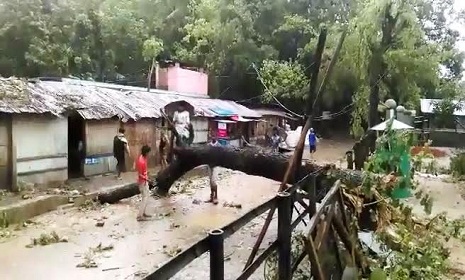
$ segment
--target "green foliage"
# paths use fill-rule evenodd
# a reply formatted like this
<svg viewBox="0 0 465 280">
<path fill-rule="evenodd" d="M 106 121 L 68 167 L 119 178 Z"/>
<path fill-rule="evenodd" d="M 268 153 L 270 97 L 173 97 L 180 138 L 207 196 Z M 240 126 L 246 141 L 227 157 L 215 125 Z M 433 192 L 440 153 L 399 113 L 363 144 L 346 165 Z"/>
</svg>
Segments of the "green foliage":
<svg viewBox="0 0 465 280">
<path fill-rule="evenodd" d="M 462 109 L 461 102 L 458 102 L 452 98 L 448 97 L 442 99 L 434 104 L 433 112 L 434 114 L 434 119 L 435 125 L 439 128 L 456 128 L 454 112 L 458 110 Z"/>
<path fill-rule="evenodd" d="M 385 271 L 379 268 L 375 268 L 370 275 L 369 280 L 386 280 L 388 279 Z"/>
<path fill-rule="evenodd" d="M 163 50 L 163 42 L 160 40 L 153 37 L 144 42 L 143 45 L 143 49 L 142 54 L 145 60 L 150 61 L 156 58 Z"/>
<path fill-rule="evenodd" d="M 453 157 L 451 159 L 450 165 L 450 169 L 452 173 L 453 176 L 459 178 L 459 179 L 463 179 L 465 175 L 465 154 L 464 152 L 460 152 Z"/>
<path fill-rule="evenodd" d="M 444 275 L 448 274 L 450 267 L 448 260 L 449 253 L 443 244 L 451 238 L 465 241 L 465 223 L 463 219 L 455 220 L 449 220 L 445 214 L 440 214 L 431 219 L 420 222 L 418 218 L 413 217 L 412 207 L 405 205 L 402 201 L 390 198 L 390 190 L 403 180 L 409 180 L 415 190 L 417 185 L 412 176 L 406 177 L 399 180 L 399 174 L 393 177 L 398 171 L 396 167 L 402 165 L 402 154 L 410 151 L 412 143 L 411 138 L 407 133 L 400 133 L 388 129 L 378 140 L 376 150 L 367 163 L 364 173 L 363 188 L 366 194 L 377 194 L 377 209 L 378 223 L 384 226 L 377 231 L 378 238 L 392 251 L 388 256 L 377 259 L 379 268 L 383 269 L 389 279 L 407 280 L 412 279 L 444 279 Z M 415 196 L 424 207 L 425 213 L 431 214 L 433 205 L 432 198 L 420 190 L 416 190 Z M 389 217 L 390 222 L 382 221 L 384 216 Z M 389 153 L 385 152 L 389 146 Z M 396 172 L 389 175 L 380 175 L 391 173 Z"/>
<path fill-rule="evenodd" d="M 460 35 L 448 25 L 447 19 L 460 20 L 460 12 L 449 11 L 453 0 L 426 1 L 362 0 L 351 1 L 343 0 L 338 2 L 315 0 L 306 1 L 268 0 L 249 1 L 211 0 L 110 0 L 58 1 L 27 0 L 23 1 L 3 1 L 0 7 L 0 75 L 27 77 L 52 75 L 111 81 L 118 81 L 122 75 L 132 84 L 145 86 L 148 69 L 146 63 L 155 57 L 177 59 L 192 65 L 206 68 L 210 74 L 212 92 L 237 99 L 264 96 L 264 101 L 271 101 L 251 67 L 252 62 L 261 66 L 265 83 L 276 97 L 296 111 L 303 111 L 303 99 L 312 67 L 317 35 L 322 24 L 329 30 L 320 73 L 324 73 L 328 66 L 342 28 L 348 26 L 349 32 L 333 73 L 322 99 L 321 109 L 339 109 L 354 101 L 353 120 L 353 134 L 361 134 L 368 120 L 369 94 L 375 83 L 380 85 L 379 99 L 393 97 L 405 106 L 416 104 L 420 96 L 439 97 L 449 91 L 457 91 L 462 72 L 463 55 L 454 46 Z M 447 70 L 443 77 L 438 75 L 441 65 Z M 392 30 L 383 29 L 389 22 L 393 24 Z M 383 40 L 383 34 L 391 40 Z"/>
<path fill-rule="evenodd" d="M 448 254 L 444 251 L 442 241 L 436 234 L 419 234 L 408 227 L 401 224 L 395 224 L 398 228 L 396 232 L 401 239 L 400 247 L 393 259 L 392 263 L 386 265 L 384 269 L 387 273 L 390 279 L 408 280 L 411 279 L 442 279 L 448 273 L 448 261 L 447 263 Z"/>
<path fill-rule="evenodd" d="M 260 70 L 259 68 L 260 75 L 264 82 L 265 86 L 269 91 L 269 94 L 263 95 L 262 99 L 266 102 L 273 101 L 272 95 L 276 95 L 283 99 L 290 100 L 303 100 L 305 99 L 309 84 L 309 80 L 306 76 L 304 70 L 300 64 L 296 62 L 288 61 L 263 60 Z"/>
</svg>

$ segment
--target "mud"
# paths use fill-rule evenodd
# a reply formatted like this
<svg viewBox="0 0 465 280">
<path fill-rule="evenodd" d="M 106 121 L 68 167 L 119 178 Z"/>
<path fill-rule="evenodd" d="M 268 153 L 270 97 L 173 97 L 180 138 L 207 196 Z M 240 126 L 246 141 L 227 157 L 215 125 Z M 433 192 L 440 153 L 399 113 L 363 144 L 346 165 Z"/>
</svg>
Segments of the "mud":
<svg viewBox="0 0 465 280">
<path fill-rule="evenodd" d="M 123 279 L 139 279 L 169 260 L 173 254 L 189 246 L 206 235 L 207 231 L 227 224 L 275 194 L 279 186 L 278 182 L 233 171 L 221 169 L 218 183 L 220 204 L 214 205 L 202 202 L 209 197 L 209 189 L 204 171 L 199 168 L 174 186 L 171 197 L 149 200 L 148 212 L 155 215 L 151 221 L 141 223 L 135 220 L 139 200 L 139 196 L 123 200 L 117 204 L 98 207 L 91 205 L 83 209 L 74 208 L 52 212 L 33 219 L 33 223 L 14 232 L 16 237 L 0 240 L 0 269 L 3 279 L 68 279 L 72 280 Z M 225 241 L 225 279 L 236 279 L 242 270 L 259 233 L 265 217 L 261 215 Z M 446 182 L 442 179 L 420 178 L 421 186 L 431 193 L 436 199 L 434 211 L 447 211 L 454 217 L 459 217 L 464 214 L 464 202 L 461 196 L 463 192 L 459 185 Z M 351 141 L 342 142 L 323 139 L 314 158 L 318 163 L 335 162 L 344 166 L 343 155 L 352 145 Z M 180 280 L 209 279 L 209 261 L 208 254 L 204 254 L 171 279 Z M 31 239 L 53 231 L 67 239 L 68 243 L 57 243 L 45 246 L 25 247 L 30 243 Z M 111 181 L 117 181 L 112 177 L 101 177 L 86 181 L 69 182 L 71 186 L 93 188 Z M 464 248 L 457 244 L 451 244 L 453 253 L 451 259 L 459 265 L 463 264 Z M 276 238 L 276 219 L 274 219 L 263 243 L 262 248 Z M 86 257 L 96 263 L 99 267 L 86 269 L 75 267 L 85 261 Z M 100 244 L 104 246 L 113 245 L 113 249 L 101 252 L 91 251 Z M 263 266 L 250 279 L 254 280 L 263 279 Z M 242 208 L 224 207 L 224 202 L 241 204 Z M 416 211 L 421 212 L 417 201 L 411 198 L 410 203 L 415 206 Z M 134 180 L 131 174 L 127 174 L 123 182 Z M 103 226 L 97 228 L 96 224 L 103 222 Z M 308 158 L 308 151 L 305 151 L 304 158 Z"/>
<path fill-rule="evenodd" d="M 0 244 L 0 269 L 5 279 L 132 279 L 137 275 L 154 270 L 157 266 L 166 261 L 177 251 L 185 248 L 206 234 L 208 230 L 220 227 L 242 215 L 248 209 L 257 205 L 274 195 L 279 185 L 275 182 L 257 177 L 248 176 L 241 173 L 222 170 L 219 183 L 221 187 L 219 195 L 230 201 L 240 201 L 242 209 L 223 207 L 221 203 L 215 206 L 203 202 L 209 195 L 206 178 L 202 177 L 190 181 L 190 186 L 179 186 L 175 188 L 179 193 L 168 198 L 152 199 L 149 204 L 148 212 L 155 215 L 151 221 L 140 223 L 135 220 L 138 201 L 138 197 L 124 200 L 117 204 L 89 210 L 73 209 L 52 212 L 35 219 L 36 223 L 15 233 L 17 237 Z M 25 248 L 32 238 L 54 231 L 61 237 L 65 236 L 70 242 L 30 248 Z M 91 247 L 96 247 L 100 242 L 104 245 L 112 244 L 115 248 L 102 254 L 95 254 L 91 257 L 98 264 L 98 268 L 77 268 Z M 97 221 L 104 221 L 103 227 L 95 227 Z M 202 202 L 194 205 L 194 200 Z M 110 268 L 114 270 L 103 271 Z"/>
<path fill-rule="evenodd" d="M 239 172 L 222 169 L 219 175 L 219 204 L 215 206 L 203 202 L 209 195 L 207 179 L 201 167 L 187 175 L 192 179 L 185 179 L 177 183 L 173 189 L 174 193 L 171 197 L 150 200 L 148 210 L 154 217 L 151 221 L 140 223 L 135 220 L 139 196 L 131 198 L 114 205 L 109 205 L 96 209 L 72 209 L 51 212 L 34 219 L 34 224 L 15 232 L 16 237 L 5 240 L 0 245 L 0 270 L 5 279 L 108 279 L 138 279 L 170 259 L 173 253 L 187 247 L 205 235 L 207 231 L 226 225 L 250 209 L 260 204 L 275 194 L 279 186 L 278 182 L 259 177 L 249 176 Z M 225 265 L 226 279 L 235 279 L 240 273 L 260 231 L 264 217 L 258 217 L 225 241 L 225 254 L 227 258 Z M 333 162 L 338 160 L 351 145 L 351 142 L 343 144 L 327 140 L 315 155 L 315 159 L 322 162 Z M 208 254 L 204 254 L 172 279 L 199 279 L 208 277 L 209 269 Z M 69 242 L 31 248 L 25 248 L 32 238 L 55 230 L 60 237 L 66 237 Z M 73 188 L 92 190 L 111 181 L 116 181 L 113 176 L 103 176 L 84 181 L 75 180 L 67 183 Z M 101 244 L 105 245 L 112 244 L 115 249 L 97 254 L 88 254 L 89 250 Z M 269 242 L 276 238 L 276 220 L 274 220 L 262 246 L 267 246 Z M 86 256 L 98 264 L 97 268 L 77 268 L 76 266 L 84 261 Z M 251 279 L 263 279 L 263 268 L 259 268 Z M 241 204 L 242 208 L 222 207 L 224 202 L 237 204 Z M 128 173 L 123 178 L 123 183 L 130 181 L 133 174 Z M 103 227 L 95 227 L 98 221 L 104 221 Z M 306 150 L 304 158 L 308 157 Z"/>
</svg>

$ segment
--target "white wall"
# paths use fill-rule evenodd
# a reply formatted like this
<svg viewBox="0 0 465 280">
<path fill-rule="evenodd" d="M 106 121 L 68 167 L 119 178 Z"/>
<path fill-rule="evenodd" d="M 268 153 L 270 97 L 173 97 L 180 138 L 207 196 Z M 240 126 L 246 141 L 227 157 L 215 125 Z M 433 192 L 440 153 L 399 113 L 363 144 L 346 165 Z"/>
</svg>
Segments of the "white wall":
<svg viewBox="0 0 465 280">
<path fill-rule="evenodd" d="M 47 182 L 67 180 L 67 172 L 68 162 L 67 158 L 68 148 L 68 123 L 67 118 L 58 118 L 39 115 L 13 115 L 12 134 L 13 144 L 16 150 L 16 168 L 18 180 L 33 183 L 46 184 Z"/>
<path fill-rule="evenodd" d="M 111 172 L 115 171 L 116 165 L 116 161 L 113 156 L 113 140 L 120 126 L 119 120 L 100 120 L 96 121 L 92 120 L 88 120 L 85 125 L 86 137 L 86 160 L 84 166 L 84 175 L 89 176 Z M 93 162 L 89 161 L 93 158 Z"/>
<path fill-rule="evenodd" d="M 191 121 L 192 124 L 194 129 L 194 138 L 193 143 L 204 143 L 208 142 L 208 128 L 209 130 L 208 124 L 209 122 L 207 118 L 198 117 L 194 117 Z"/>
<path fill-rule="evenodd" d="M 95 155 L 110 154 L 112 155 L 113 151 L 113 140 L 118 131 L 120 124 L 118 120 L 99 120 L 97 121 L 91 120 L 86 121 L 85 129 L 86 133 L 85 137 L 86 141 L 86 155 L 89 156 Z"/>
</svg>

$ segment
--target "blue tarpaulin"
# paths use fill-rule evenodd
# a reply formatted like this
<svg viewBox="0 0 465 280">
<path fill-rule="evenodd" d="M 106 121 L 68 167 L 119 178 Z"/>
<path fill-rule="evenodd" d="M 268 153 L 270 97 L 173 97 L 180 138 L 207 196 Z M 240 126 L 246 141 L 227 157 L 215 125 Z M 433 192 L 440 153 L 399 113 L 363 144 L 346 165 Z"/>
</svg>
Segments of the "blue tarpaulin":
<svg viewBox="0 0 465 280">
<path fill-rule="evenodd" d="M 237 115 L 233 111 L 225 109 L 215 108 L 210 110 L 212 111 L 216 114 L 221 117 L 225 117 Z"/>
</svg>

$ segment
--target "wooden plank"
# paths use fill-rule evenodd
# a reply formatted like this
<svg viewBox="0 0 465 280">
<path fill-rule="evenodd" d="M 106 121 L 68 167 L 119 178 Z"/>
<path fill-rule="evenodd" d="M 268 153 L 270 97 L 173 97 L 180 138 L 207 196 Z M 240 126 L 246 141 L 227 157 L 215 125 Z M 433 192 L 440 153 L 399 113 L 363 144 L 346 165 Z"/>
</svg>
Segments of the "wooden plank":
<svg viewBox="0 0 465 280">
<path fill-rule="evenodd" d="M 317 233 L 315 241 L 316 250 L 319 251 L 322 243 L 324 239 L 328 237 L 328 233 L 331 226 L 331 221 L 334 216 L 335 212 L 335 204 L 331 204 L 329 209 L 324 220 L 320 223 L 320 227 Z"/>
<path fill-rule="evenodd" d="M 318 280 L 325 280 L 321 265 L 319 261 L 318 257 L 313 240 L 311 238 L 309 239 L 305 239 L 304 241 L 306 250 L 310 260 L 312 268 L 312 273 L 314 278 Z"/>
<path fill-rule="evenodd" d="M 321 202 L 320 207 L 312 217 L 309 223 L 309 235 L 311 235 L 315 229 L 320 217 L 324 211 L 325 207 L 329 205 L 333 200 L 334 197 L 337 193 L 339 189 L 340 185 L 340 180 L 338 180 L 329 191 L 328 193 Z"/>
</svg>

